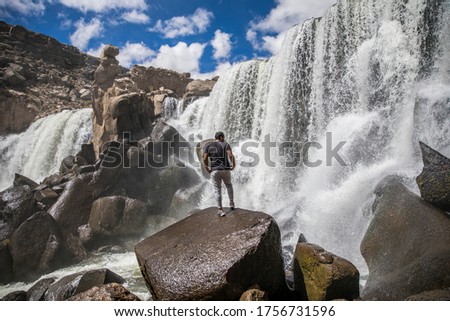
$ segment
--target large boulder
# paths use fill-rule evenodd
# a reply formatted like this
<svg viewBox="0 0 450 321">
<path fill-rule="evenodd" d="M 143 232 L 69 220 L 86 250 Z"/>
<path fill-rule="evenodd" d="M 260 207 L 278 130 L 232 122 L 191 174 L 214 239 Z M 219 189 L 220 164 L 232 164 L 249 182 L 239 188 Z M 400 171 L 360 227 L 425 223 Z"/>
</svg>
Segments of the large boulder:
<svg viewBox="0 0 450 321">
<path fill-rule="evenodd" d="M 51 277 L 52 278 L 45 278 L 38 281 L 27 291 L 27 301 L 42 301 L 45 299 L 45 295 L 50 286 L 55 282 L 55 278 Z"/>
<path fill-rule="evenodd" d="M 422 151 L 422 155 L 424 166 L 422 173 L 418 176 L 416 180 L 419 187 L 422 198 L 428 202 L 446 211 L 450 212 L 450 159 L 431 148 L 420 141 L 420 146 Z"/>
<path fill-rule="evenodd" d="M 141 201 L 121 196 L 113 196 L 109 197 L 104 197 L 97 200 L 93 203 L 89 220 L 89 225 L 95 235 L 105 237 L 127 236 L 138 235 L 142 233 L 145 227 L 147 212 L 147 205 Z"/>
<path fill-rule="evenodd" d="M 447 289 L 442 289 L 430 291 L 427 291 L 414 295 L 411 296 L 406 299 L 408 301 L 450 301 L 450 288 L 445 288 Z"/>
<path fill-rule="evenodd" d="M 110 283 L 117 283 L 122 284 L 126 281 L 122 277 L 107 269 L 100 269 L 96 270 L 93 270 L 81 272 L 66 276 L 54 283 L 49 287 L 45 296 L 45 301 L 63 301 L 75 295 L 86 291 L 94 287 Z"/>
<path fill-rule="evenodd" d="M 359 298 L 359 272 L 355 266 L 350 262 L 332 253 L 326 251 L 318 245 L 303 242 L 297 244 L 294 256 L 294 290 L 299 293 L 301 299 L 307 299 L 311 301 L 319 301 L 339 299 L 353 300 Z"/>
<path fill-rule="evenodd" d="M 189 83 L 186 87 L 185 97 L 187 98 L 190 97 L 209 96 L 217 81 L 217 78 L 210 80 L 194 80 Z"/>
<path fill-rule="evenodd" d="M 30 280 L 34 279 L 38 276 L 48 272 L 69 260 L 70 256 L 64 245 L 64 241 L 56 221 L 47 212 L 38 212 L 22 223 L 13 233 L 11 237 L 9 246 L 13 263 L 13 269 L 15 278 L 22 280 Z"/>
<path fill-rule="evenodd" d="M 111 283 L 103 285 L 96 286 L 84 292 L 75 295 L 69 298 L 68 301 L 140 301 L 140 299 L 135 295 L 128 290 L 122 285 L 117 283 Z"/>
<path fill-rule="evenodd" d="M 11 255 L 9 249 L 9 239 L 5 239 L 5 240 L 0 241 L 0 263 L 1 261 L 0 268 L 0 284 L 5 284 L 10 282 L 13 278 L 13 263 Z"/>
<path fill-rule="evenodd" d="M 2 211 L 3 215 L 12 227 L 14 229 L 18 227 L 28 218 L 36 212 L 37 208 L 35 203 L 34 194 L 32 188 L 28 185 L 20 185 L 18 186 L 14 186 L 2 192 L 1 196 L 2 204 Z"/>
<path fill-rule="evenodd" d="M 369 276 L 363 292 L 363 299 L 372 300 L 403 300 L 412 295 L 431 290 L 444 288 L 450 286 L 450 232 L 450 217 L 443 211 L 426 202 L 406 188 L 397 177 L 387 177 L 375 189 L 376 198 L 373 205 L 374 215 L 361 244 L 361 252 L 369 267 Z"/>
<path fill-rule="evenodd" d="M 239 209 L 229 213 L 224 217 L 218 217 L 216 208 L 209 208 L 194 213 L 186 218 L 151 236 L 136 245 L 135 250 L 140 267 L 154 300 L 238 300 L 243 292 L 253 285 L 257 285 L 271 297 L 275 298 L 286 289 L 283 264 L 281 255 L 280 232 L 276 223 L 271 216 L 260 212 L 255 212 Z"/>
<path fill-rule="evenodd" d="M 184 218 L 187 212 L 188 213 L 195 209 L 197 209 L 201 200 L 205 184 L 209 184 L 206 181 L 205 183 L 197 184 L 191 187 L 179 189 L 174 195 L 170 204 L 169 217 L 180 219 Z"/>
</svg>

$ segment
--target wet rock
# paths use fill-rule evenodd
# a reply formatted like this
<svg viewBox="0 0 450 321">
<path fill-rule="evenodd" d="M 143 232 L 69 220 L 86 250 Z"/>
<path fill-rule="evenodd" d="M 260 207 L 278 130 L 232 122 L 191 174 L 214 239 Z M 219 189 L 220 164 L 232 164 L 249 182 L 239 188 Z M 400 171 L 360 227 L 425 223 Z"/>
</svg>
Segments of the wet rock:
<svg viewBox="0 0 450 321">
<path fill-rule="evenodd" d="M 31 187 L 27 185 L 23 185 L 19 186 L 14 186 L 8 189 L 3 192 L 1 197 L 4 204 L 3 213 L 8 220 L 11 224 L 14 229 L 18 227 L 28 218 L 35 213 L 37 209 L 35 205 L 34 194 Z"/>
<path fill-rule="evenodd" d="M 95 235 L 105 237 L 138 235 L 142 233 L 145 227 L 145 223 L 147 214 L 147 205 L 140 201 L 120 196 L 114 196 L 110 197 L 104 197 L 97 200 L 93 203 L 89 220 L 89 225 Z"/>
<path fill-rule="evenodd" d="M 72 169 L 76 163 L 75 161 L 75 157 L 73 156 L 67 156 L 62 160 L 61 165 L 59 171 L 62 175 L 63 174 L 71 170 L 73 170 Z"/>
<path fill-rule="evenodd" d="M 93 177 L 93 173 L 87 173 L 79 176 L 68 182 L 63 192 L 53 206 L 49 210 L 49 212 L 55 219 L 62 228 L 74 234 L 76 233 L 79 226 L 87 224 L 89 217 L 92 205 L 96 198 L 96 188 L 95 184 L 90 184 Z"/>
<path fill-rule="evenodd" d="M 406 299 L 408 301 L 450 301 L 450 288 L 446 288 L 448 289 L 441 289 L 437 290 L 427 291 L 414 295 L 411 296 Z"/>
<path fill-rule="evenodd" d="M 34 193 L 36 201 L 44 204 L 48 206 L 50 206 L 54 204 L 59 196 L 59 194 L 49 188 L 44 188 L 46 189 L 38 190 Z"/>
<path fill-rule="evenodd" d="M 443 211 L 426 202 L 405 187 L 399 178 L 390 176 L 385 179 L 377 186 L 375 193 L 377 197 L 373 206 L 374 216 L 368 228 L 361 244 L 361 252 L 369 267 L 369 276 L 362 297 L 367 300 L 403 300 L 413 295 L 426 291 L 445 288 L 450 286 L 450 247 L 450 217 Z"/>
<path fill-rule="evenodd" d="M 359 273 L 355 266 L 350 262 L 332 253 L 326 251 L 322 248 L 314 244 L 306 243 L 298 243 L 294 255 L 294 290 L 300 295 L 300 299 L 307 299 L 311 301 L 320 301 L 340 299 L 352 300 L 359 298 Z"/>
<path fill-rule="evenodd" d="M 45 301 L 63 301 L 75 295 L 86 291 L 96 286 L 111 283 L 117 283 L 122 284 L 126 281 L 122 277 L 107 269 L 97 269 L 99 270 L 94 270 L 77 273 L 64 277 L 50 286 L 45 296 Z"/>
<path fill-rule="evenodd" d="M 92 241 L 94 235 L 92 230 L 89 225 L 90 224 L 87 224 L 80 226 L 77 230 L 79 238 L 81 241 L 83 245 L 85 245 Z"/>
<path fill-rule="evenodd" d="M 80 166 L 78 172 L 80 174 L 88 173 L 90 172 L 94 172 L 96 170 L 94 165 L 83 165 L 85 166 Z"/>
<path fill-rule="evenodd" d="M 278 294 L 286 289 L 281 252 L 280 233 L 276 222 L 267 214 L 238 209 L 223 217 L 218 217 L 216 208 L 209 208 L 195 213 L 144 240 L 136 245 L 135 250 L 141 270 L 154 299 L 159 300 L 238 300 L 244 292 L 253 284 L 257 284 L 271 297 L 276 298 Z"/>
<path fill-rule="evenodd" d="M 69 298 L 68 301 L 141 301 L 138 297 L 132 293 L 123 286 L 119 284 L 115 283 L 105 284 L 107 285 L 96 286 L 84 292 L 78 294 Z"/>
<path fill-rule="evenodd" d="M 40 280 L 37 282 L 27 291 L 26 295 L 26 299 L 29 301 L 43 301 L 45 297 L 45 295 L 49 287 L 55 282 L 55 278 L 51 277 L 52 278 L 47 278 Z"/>
<path fill-rule="evenodd" d="M 9 239 L 5 239 L 1 241 L 0 242 L 0 263 L 1 261 L 0 268 L 0 284 L 5 284 L 10 282 L 13 278 L 13 263 L 11 255 L 9 249 Z"/>
<path fill-rule="evenodd" d="M 17 173 L 15 173 L 15 175 L 13 185 L 16 186 L 20 186 L 27 185 L 31 187 L 32 189 L 36 188 L 39 184 L 28 178 L 24 176 Z"/>
<path fill-rule="evenodd" d="M 424 165 L 423 171 L 416 179 L 422 198 L 433 205 L 450 213 L 450 159 L 431 148 L 420 141 L 420 145 L 422 152 L 422 157 Z"/>
<path fill-rule="evenodd" d="M 2 301 L 26 301 L 26 292 L 24 291 L 15 291 L 8 294 L 2 298 Z"/>
<path fill-rule="evenodd" d="M 50 271 L 65 262 L 69 261 L 70 257 L 63 245 L 63 239 L 56 222 L 47 212 L 37 212 L 20 225 L 13 233 L 11 237 L 9 246 L 13 263 L 13 269 L 15 278 L 22 280 L 32 280 L 41 275 Z"/>
<path fill-rule="evenodd" d="M 180 219 L 185 217 L 187 213 L 195 209 L 197 209 L 202 197 L 202 192 L 205 184 L 197 184 L 193 186 L 188 188 L 179 189 L 174 195 L 170 206 L 169 217 L 178 218 Z"/>
<path fill-rule="evenodd" d="M 88 144 L 82 144 L 80 153 L 79 151 L 76 156 L 80 156 L 84 158 L 88 164 L 94 164 L 96 160 L 95 154 L 94 147 L 92 143 Z"/>
</svg>

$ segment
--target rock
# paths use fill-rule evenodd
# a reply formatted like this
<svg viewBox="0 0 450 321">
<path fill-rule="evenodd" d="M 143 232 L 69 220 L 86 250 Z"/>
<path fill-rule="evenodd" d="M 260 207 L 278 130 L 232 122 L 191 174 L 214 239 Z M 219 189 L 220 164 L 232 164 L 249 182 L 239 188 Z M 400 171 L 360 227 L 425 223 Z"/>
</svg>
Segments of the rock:
<svg viewBox="0 0 450 321">
<path fill-rule="evenodd" d="M 79 238 L 81 241 L 83 245 L 85 245 L 92 241 L 93 237 L 93 232 L 89 225 L 90 224 L 86 224 L 81 226 L 77 228 Z"/>
<path fill-rule="evenodd" d="M 424 200 L 450 213 L 450 159 L 431 148 L 420 141 L 420 146 L 422 151 L 422 155 L 424 166 L 422 173 L 416 179 L 421 195 Z"/>
<path fill-rule="evenodd" d="M 197 208 L 201 200 L 203 190 L 205 183 L 201 184 L 197 184 L 191 187 L 179 189 L 174 195 L 171 203 L 169 213 L 169 217 L 181 219 L 185 217 L 187 213 Z"/>
<path fill-rule="evenodd" d="M 170 97 L 173 95 L 173 91 L 168 89 L 166 89 L 162 87 L 158 90 L 157 90 L 150 92 L 149 96 L 151 99 L 153 103 L 154 107 L 154 116 L 161 116 L 161 115 L 163 108 L 163 103 L 166 97 Z"/>
<path fill-rule="evenodd" d="M 115 58 L 119 53 L 119 48 L 115 46 L 111 45 L 106 45 L 102 50 L 101 54 L 100 55 L 100 59 L 111 58 Z"/>
<path fill-rule="evenodd" d="M 89 88 L 92 80 L 93 72 L 99 63 L 99 59 L 92 57 L 80 52 L 77 48 L 60 43 L 53 38 L 30 31 L 20 26 L 12 26 L 5 23 L 3 27 L 4 31 L 0 32 L 1 55 L 0 62 L 0 109 L 2 113 L 0 120 L 0 136 L 12 133 L 19 133 L 28 127 L 37 117 L 41 117 L 58 112 L 58 105 L 70 109 L 90 107 L 90 101 L 79 99 L 69 99 L 71 91 L 77 92 L 85 86 Z"/>
<path fill-rule="evenodd" d="M 63 174 L 71 170 L 73 170 L 72 169 L 76 163 L 75 161 L 75 157 L 73 156 L 67 156 L 62 160 L 61 165 L 59 171 L 62 175 Z"/>
<path fill-rule="evenodd" d="M 145 139 L 140 141 L 140 146 L 149 152 L 155 155 L 161 155 L 166 161 L 168 157 L 174 154 L 179 157 L 183 148 L 188 148 L 189 144 L 187 143 L 186 139 L 181 136 L 176 129 L 164 122 L 163 120 L 159 119 L 156 123 L 149 137 Z"/>
<path fill-rule="evenodd" d="M 19 186 L 14 186 L 8 189 L 3 192 L 1 198 L 4 205 L 2 213 L 7 217 L 11 224 L 13 229 L 15 229 L 21 225 L 24 221 L 36 212 L 35 200 L 34 199 L 34 194 L 31 187 L 27 185 L 23 185 Z"/>
<path fill-rule="evenodd" d="M 104 197 L 97 200 L 93 203 L 89 220 L 89 225 L 95 235 L 105 237 L 128 236 L 141 234 L 144 231 L 147 212 L 147 205 L 140 201 L 119 196 L 113 196 L 111 197 Z"/>
<path fill-rule="evenodd" d="M 24 291 L 15 291 L 8 294 L 2 298 L 2 301 L 27 301 L 26 296 L 26 292 Z"/>
<path fill-rule="evenodd" d="M 37 190 L 34 195 L 37 202 L 40 202 L 48 206 L 50 206 L 54 204 L 59 196 L 59 194 L 49 188 L 46 188 L 42 190 Z"/>
<path fill-rule="evenodd" d="M 62 263 L 69 261 L 70 257 L 64 246 L 62 236 L 55 221 L 48 213 L 42 212 L 37 212 L 23 223 L 12 234 L 9 245 L 12 259 L 15 278 L 22 280 L 32 280 L 41 275 L 48 272 L 57 267 L 61 266 Z"/>
<path fill-rule="evenodd" d="M 245 291 L 240 298 L 240 301 L 268 301 L 268 298 L 267 293 L 258 289 L 252 289 Z"/>
<path fill-rule="evenodd" d="M 69 298 L 68 301 L 141 301 L 137 296 L 133 294 L 123 286 L 114 282 L 109 284 L 102 285 L 100 286 L 96 286 L 84 292 L 78 294 Z"/>
<path fill-rule="evenodd" d="M 82 241 L 79 237 L 65 231 L 63 232 L 64 244 L 74 261 L 75 262 L 80 262 L 87 258 L 87 252 L 84 246 Z"/>
<path fill-rule="evenodd" d="M 9 239 L 5 239 L 0 241 L 0 260 L 1 264 L 0 265 L 0 284 L 6 284 L 12 281 L 13 277 L 13 263 L 11 255 L 9 249 Z"/>
<path fill-rule="evenodd" d="M 81 174 L 93 172 L 95 171 L 95 166 L 93 165 L 83 165 L 85 166 L 80 166 L 78 170 L 78 173 Z"/>
<path fill-rule="evenodd" d="M 76 156 L 80 156 L 84 158 L 86 160 L 87 164 L 94 164 L 96 160 L 96 158 L 93 144 L 91 143 L 89 144 L 82 144 L 81 149 L 81 151 L 76 154 Z"/>
<path fill-rule="evenodd" d="M 27 185 L 29 186 L 33 189 L 37 187 L 38 187 L 39 184 L 28 178 L 24 176 L 17 173 L 15 173 L 15 177 L 14 179 L 13 186 L 20 186 Z"/>
<path fill-rule="evenodd" d="M 87 224 L 91 210 L 92 204 L 96 198 L 96 188 L 95 184 L 90 184 L 93 177 L 93 173 L 87 173 L 79 176 L 68 182 L 63 193 L 60 196 L 56 202 L 49 210 L 49 212 L 55 219 L 61 227 L 71 233 L 76 234 L 78 227 L 82 225 Z"/>
<path fill-rule="evenodd" d="M 428 291 L 427 291 L 414 295 L 411 296 L 406 299 L 406 301 L 450 301 L 450 288 L 445 289 Z"/>
<path fill-rule="evenodd" d="M 52 278 L 47 278 L 40 280 L 37 282 L 27 291 L 26 296 L 27 301 L 43 301 L 45 297 L 45 295 L 49 287 L 55 282 L 55 278 L 51 277 Z"/>
<path fill-rule="evenodd" d="M 111 283 L 118 283 L 122 284 L 126 281 L 122 277 L 107 269 L 97 269 L 99 270 L 94 270 L 77 273 L 64 277 L 50 286 L 45 296 L 45 301 L 63 301 L 75 295 L 86 291 L 96 286 Z"/>
<path fill-rule="evenodd" d="M 154 300 L 238 300 L 243 292 L 253 284 L 257 284 L 271 297 L 275 298 L 286 289 L 283 266 L 281 255 L 280 233 L 276 222 L 267 214 L 238 209 L 230 213 L 225 217 L 218 217 L 216 208 L 210 208 L 194 213 L 186 218 L 151 236 L 136 245 L 135 250 L 140 267 Z"/>
<path fill-rule="evenodd" d="M 322 248 L 314 244 L 306 243 L 298 243 L 294 255 L 294 290 L 300 294 L 300 299 L 307 299 L 310 301 L 320 301 L 340 299 L 353 300 L 359 298 L 359 273 L 355 266 L 350 262 L 338 256 L 326 251 Z"/>
<path fill-rule="evenodd" d="M 186 90 L 184 96 L 185 98 L 199 96 L 209 96 L 213 88 L 217 81 L 218 80 L 193 80 L 186 86 Z"/>
<path fill-rule="evenodd" d="M 374 215 L 361 244 L 361 252 L 369 267 L 369 276 L 362 295 L 364 300 L 403 300 L 413 295 L 426 291 L 445 288 L 450 286 L 450 246 L 450 218 L 445 212 L 426 202 L 406 188 L 397 177 L 389 176 L 380 183 L 375 190 L 376 198 L 373 205 Z"/>
</svg>

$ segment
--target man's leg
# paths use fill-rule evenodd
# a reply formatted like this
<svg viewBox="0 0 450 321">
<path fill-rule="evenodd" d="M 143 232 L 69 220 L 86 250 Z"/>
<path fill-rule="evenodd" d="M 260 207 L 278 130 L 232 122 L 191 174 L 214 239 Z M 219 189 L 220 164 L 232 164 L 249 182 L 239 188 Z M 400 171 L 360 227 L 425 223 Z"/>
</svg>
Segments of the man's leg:
<svg viewBox="0 0 450 321">
<path fill-rule="evenodd" d="M 230 203 L 230 207 L 234 208 L 235 207 L 234 200 L 234 193 L 232 184 L 231 179 L 231 171 L 227 170 L 225 171 L 223 171 L 223 180 L 226 187 Z"/>
<path fill-rule="evenodd" d="M 216 201 L 216 203 L 219 209 L 222 209 L 222 202 L 221 189 L 222 181 L 220 175 L 220 171 L 214 171 L 211 173 L 211 177 L 214 189 L 214 193 Z"/>
</svg>

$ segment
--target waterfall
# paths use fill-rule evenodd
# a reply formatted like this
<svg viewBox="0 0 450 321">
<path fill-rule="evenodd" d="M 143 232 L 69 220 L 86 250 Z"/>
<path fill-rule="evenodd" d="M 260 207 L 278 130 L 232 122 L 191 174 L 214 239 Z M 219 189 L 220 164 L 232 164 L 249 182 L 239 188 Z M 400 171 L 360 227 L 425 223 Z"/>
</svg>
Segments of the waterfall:
<svg viewBox="0 0 450 321">
<path fill-rule="evenodd" d="M 92 134 L 92 109 L 83 109 L 79 110 L 67 110 L 40 119 L 35 122 L 24 132 L 20 134 L 14 134 L 6 136 L 0 138 L 0 191 L 12 185 L 14 173 L 20 173 L 38 182 L 47 176 L 58 171 L 62 160 L 67 156 L 76 154 L 80 149 L 82 144 L 90 141 Z"/>
<path fill-rule="evenodd" d="M 236 65 L 219 79 L 210 96 L 193 102 L 172 124 L 186 137 L 193 133 L 197 138 L 211 138 L 216 130 L 224 131 L 228 141 L 238 144 L 234 149 L 239 163 L 246 159 L 240 148 L 246 143 L 257 143 L 253 150 L 261 160 L 268 156 L 260 144 L 268 134 L 275 143 L 290 141 L 300 146 L 309 141 L 315 141 L 326 147 L 327 132 L 331 133 L 333 142 L 346 141 L 339 153 L 348 166 L 342 166 L 335 162 L 330 166 L 286 168 L 283 157 L 275 148 L 270 153 L 271 159 L 277 159 L 275 167 L 262 163 L 254 167 L 238 167 L 233 175 L 237 206 L 273 213 L 281 228 L 285 247 L 294 244 L 300 232 L 309 240 L 352 261 L 364 275 L 367 271 L 359 250 L 361 240 L 370 221 L 374 187 L 385 175 L 394 174 L 403 176 L 411 189 L 416 190 L 414 179 L 422 168 L 418 140 L 422 140 L 446 155 L 450 153 L 450 2 L 434 0 L 368 0 L 364 1 L 340 0 L 321 19 L 312 19 L 293 27 L 288 33 L 279 54 L 267 60 L 253 60 Z M 201 207 L 214 205 L 211 188 L 206 188 Z M 310 149 L 309 159 L 326 159 L 325 150 Z"/>
</svg>

